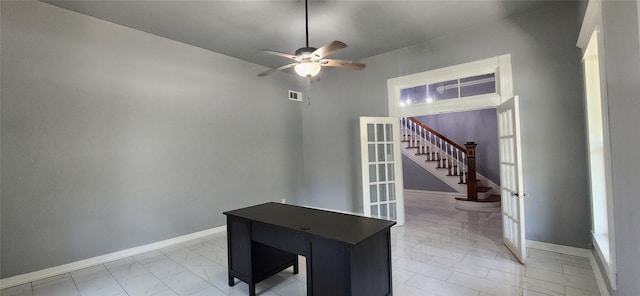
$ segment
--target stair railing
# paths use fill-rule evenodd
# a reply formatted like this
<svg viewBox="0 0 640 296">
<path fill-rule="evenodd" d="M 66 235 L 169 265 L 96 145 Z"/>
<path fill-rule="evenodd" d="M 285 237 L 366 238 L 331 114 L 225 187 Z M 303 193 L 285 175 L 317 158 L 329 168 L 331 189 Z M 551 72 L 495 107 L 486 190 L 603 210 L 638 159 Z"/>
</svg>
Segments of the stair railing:
<svg viewBox="0 0 640 296">
<path fill-rule="evenodd" d="M 401 118 L 401 129 L 402 141 L 409 143 L 409 148 L 413 148 L 417 149 L 417 154 L 426 156 L 427 161 L 437 161 L 437 168 L 448 169 L 448 175 L 453 176 L 459 176 L 459 184 L 467 184 L 468 192 L 473 196 L 474 186 L 469 186 L 468 181 L 470 179 L 475 180 L 475 165 L 468 166 L 467 148 L 457 143 L 412 117 Z"/>
</svg>

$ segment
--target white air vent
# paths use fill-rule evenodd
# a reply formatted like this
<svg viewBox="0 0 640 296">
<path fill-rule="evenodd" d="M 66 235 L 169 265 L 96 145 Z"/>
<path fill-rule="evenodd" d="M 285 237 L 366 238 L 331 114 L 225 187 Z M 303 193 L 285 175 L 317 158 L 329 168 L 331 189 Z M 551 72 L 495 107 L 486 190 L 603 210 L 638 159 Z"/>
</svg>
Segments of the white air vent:
<svg viewBox="0 0 640 296">
<path fill-rule="evenodd" d="M 289 90 L 288 92 L 288 96 L 289 100 L 296 101 L 302 102 L 302 93 L 300 92 Z"/>
</svg>

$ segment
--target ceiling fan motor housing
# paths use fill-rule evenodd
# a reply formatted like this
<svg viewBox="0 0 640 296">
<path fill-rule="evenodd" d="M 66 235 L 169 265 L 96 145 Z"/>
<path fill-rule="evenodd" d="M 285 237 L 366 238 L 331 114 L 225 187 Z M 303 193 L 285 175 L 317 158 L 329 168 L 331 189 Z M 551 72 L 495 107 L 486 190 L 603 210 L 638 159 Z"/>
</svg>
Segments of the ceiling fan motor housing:
<svg viewBox="0 0 640 296">
<path fill-rule="evenodd" d="M 296 50 L 295 54 L 297 57 L 310 58 L 312 53 L 317 50 L 317 48 L 311 47 L 303 47 Z"/>
</svg>

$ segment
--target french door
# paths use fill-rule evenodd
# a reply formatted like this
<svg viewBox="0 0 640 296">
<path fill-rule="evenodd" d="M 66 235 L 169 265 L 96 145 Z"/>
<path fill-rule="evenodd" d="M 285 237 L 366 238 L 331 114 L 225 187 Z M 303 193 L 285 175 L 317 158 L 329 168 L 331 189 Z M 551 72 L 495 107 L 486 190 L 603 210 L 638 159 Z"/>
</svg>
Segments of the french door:
<svg viewBox="0 0 640 296">
<path fill-rule="evenodd" d="M 502 203 L 503 239 L 504 243 L 522 263 L 525 263 L 526 257 L 523 184 L 521 151 L 519 131 L 520 129 L 518 96 L 516 96 L 503 103 L 497 107 L 499 148 L 501 197 Z"/>
<path fill-rule="evenodd" d="M 364 216 L 393 220 L 399 225 L 404 225 L 404 213 L 402 167 L 402 159 L 400 147 L 400 122 L 398 118 L 380 117 L 360 117 L 361 152 L 363 199 Z"/>
</svg>

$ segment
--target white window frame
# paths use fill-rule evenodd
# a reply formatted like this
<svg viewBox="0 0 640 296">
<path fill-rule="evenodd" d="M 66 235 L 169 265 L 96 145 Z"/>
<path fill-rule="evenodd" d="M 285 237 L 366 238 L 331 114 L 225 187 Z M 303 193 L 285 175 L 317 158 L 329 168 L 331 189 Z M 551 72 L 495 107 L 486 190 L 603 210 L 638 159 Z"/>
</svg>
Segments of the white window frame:
<svg viewBox="0 0 640 296">
<path fill-rule="evenodd" d="M 499 56 L 471 62 L 394 78 L 387 80 L 388 92 L 388 108 L 390 117 L 406 117 L 465 111 L 494 108 L 513 97 L 511 62 L 510 53 Z M 440 82 L 475 76 L 490 73 L 495 73 L 496 85 L 496 93 L 479 95 L 454 99 L 441 100 L 430 103 L 424 103 L 401 106 L 401 90 Z"/>
<path fill-rule="evenodd" d="M 583 51 L 586 59 L 588 54 L 587 50 L 593 37 L 597 47 L 597 56 L 599 72 L 599 80 L 602 121 L 602 144 L 604 156 L 604 189 L 606 201 L 600 201 L 594 200 L 594 196 L 590 193 L 590 199 L 592 207 L 592 241 L 596 255 L 603 266 L 605 275 L 612 289 L 617 291 L 617 274 L 615 244 L 615 233 L 611 163 L 607 91 L 607 87 L 605 68 L 603 35 L 602 28 L 602 0 L 589 0 L 577 44 Z M 590 134 L 588 107 L 589 102 L 587 89 L 585 83 L 585 109 L 587 134 Z M 601 218 L 594 208 L 594 204 L 606 204 L 606 222 Z M 584 77 L 586 84 L 589 77 Z M 590 178 L 595 177 L 590 171 Z M 591 159 L 589 154 L 589 162 L 591 167 Z M 590 180 L 590 186 L 594 183 Z M 590 143 L 586 144 L 590 147 Z"/>
</svg>

